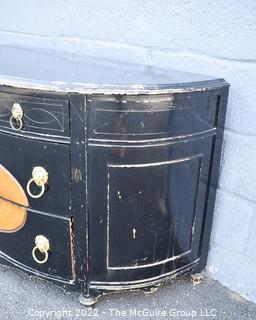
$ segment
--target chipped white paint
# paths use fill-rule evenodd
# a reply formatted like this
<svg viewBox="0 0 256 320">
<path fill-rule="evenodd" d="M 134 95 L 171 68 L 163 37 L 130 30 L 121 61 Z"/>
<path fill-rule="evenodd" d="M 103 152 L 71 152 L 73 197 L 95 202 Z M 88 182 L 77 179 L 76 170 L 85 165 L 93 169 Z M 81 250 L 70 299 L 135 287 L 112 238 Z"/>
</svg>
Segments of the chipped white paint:
<svg viewBox="0 0 256 320">
<path fill-rule="evenodd" d="M 4 75 L 0 75 L 0 85 L 8 85 L 8 86 L 26 89 L 33 89 L 37 90 L 58 92 L 67 93 L 94 94 L 99 94 L 110 95 L 114 94 L 127 95 L 152 94 L 158 95 L 163 94 L 169 94 L 187 92 L 199 92 L 209 90 L 213 87 L 207 86 L 203 88 L 197 88 L 189 86 L 183 88 L 173 87 L 160 89 L 156 87 L 148 89 L 143 85 L 135 84 L 137 85 L 131 85 L 127 88 L 121 85 L 113 85 L 103 84 L 99 87 L 97 84 L 87 83 L 78 83 L 74 82 L 68 83 L 63 83 L 39 80 L 35 79 L 28 79 L 8 76 Z M 224 83 L 220 83 L 215 85 L 218 87 Z"/>
<path fill-rule="evenodd" d="M 117 191 L 118 197 L 121 201 L 122 199 L 121 192 L 119 190 Z"/>
<path fill-rule="evenodd" d="M 110 174 L 108 171 L 107 176 L 107 227 L 106 225 L 107 230 L 107 234 L 106 249 L 106 265 L 108 269 L 109 267 L 109 248 L 110 230 L 110 225 L 109 227 L 110 221 Z"/>
<path fill-rule="evenodd" d="M 136 239 L 136 228 L 134 228 L 133 227 L 132 232 L 133 239 Z"/>
</svg>

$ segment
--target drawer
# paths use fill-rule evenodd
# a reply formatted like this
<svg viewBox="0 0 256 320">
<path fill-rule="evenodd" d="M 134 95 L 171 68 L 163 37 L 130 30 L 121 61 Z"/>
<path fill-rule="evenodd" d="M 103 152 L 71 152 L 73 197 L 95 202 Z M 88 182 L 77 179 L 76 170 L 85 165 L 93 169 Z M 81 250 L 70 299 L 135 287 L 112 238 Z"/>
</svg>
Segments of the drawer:
<svg viewBox="0 0 256 320">
<path fill-rule="evenodd" d="M 93 97 L 89 99 L 90 113 L 89 129 L 90 139 L 97 139 L 124 140 L 137 140 L 176 137 L 200 133 L 214 128 L 217 108 L 217 96 L 210 96 L 204 95 L 204 96 L 168 97 L 161 96 L 157 97 L 127 97 L 120 101 L 110 100 L 110 98 L 98 97 Z"/>
<path fill-rule="evenodd" d="M 71 207 L 70 206 L 70 145 L 46 142 L 23 138 L 1 133 L 0 136 L 0 170 L 2 173 L 0 176 L 4 181 L 0 181 L 0 196 L 6 198 L 8 194 L 8 199 L 19 204 L 23 204 L 28 202 L 27 206 L 35 210 L 62 216 L 70 216 Z M 37 180 L 32 180 L 33 170 L 36 167 L 43 168 L 48 175 L 48 179 L 42 186 L 37 184 Z M 16 200 L 16 190 L 21 189 L 23 195 L 21 195 L 22 202 Z M 30 180 L 29 188 L 27 187 Z M 41 196 L 36 198 L 33 196 Z"/>
<path fill-rule="evenodd" d="M 67 100 L 49 99 L 12 94 L 0 92 L 0 130 L 5 130 L 16 133 L 28 135 L 30 134 L 46 136 L 44 138 L 55 137 L 69 137 L 69 105 Z M 14 104 L 20 106 L 22 115 L 20 115 L 20 120 L 14 118 L 12 112 Z"/>
<path fill-rule="evenodd" d="M 71 235 L 72 235 L 71 226 L 71 221 L 68 219 L 54 217 L 36 213 L 29 210 L 27 210 L 26 218 L 23 227 L 16 232 L 7 233 L 3 232 L 3 221 L 6 211 L 1 212 L 0 225 L 0 256 L 12 263 L 32 272 L 41 273 L 51 278 L 62 279 L 69 281 L 74 279 L 72 250 L 73 250 Z M 44 243 L 42 241 L 49 240 L 49 250 L 43 251 L 39 244 L 39 249 L 35 247 L 35 240 L 38 235 L 45 237 L 41 238 L 41 247 Z M 13 207 L 13 216 L 15 216 L 15 210 L 17 210 L 17 215 L 19 215 L 19 211 L 22 208 L 10 203 L 8 205 Z M 4 200 L 0 199 L 0 210 L 5 207 Z M 34 248 L 34 255 L 38 262 L 31 256 Z M 47 258 L 47 261 L 43 261 Z"/>
</svg>

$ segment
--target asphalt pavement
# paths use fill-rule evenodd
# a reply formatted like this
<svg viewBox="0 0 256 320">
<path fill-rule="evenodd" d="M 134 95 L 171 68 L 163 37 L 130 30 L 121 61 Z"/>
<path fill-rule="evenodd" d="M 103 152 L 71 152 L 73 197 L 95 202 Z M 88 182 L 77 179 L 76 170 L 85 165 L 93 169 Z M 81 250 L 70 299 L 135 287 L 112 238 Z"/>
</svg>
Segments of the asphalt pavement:
<svg viewBox="0 0 256 320">
<path fill-rule="evenodd" d="M 191 280 L 188 276 L 184 276 L 171 282 L 170 284 L 162 286 L 155 293 L 146 293 L 141 291 L 131 292 L 124 292 L 103 296 L 98 302 L 93 309 L 83 307 L 78 301 L 78 294 L 64 292 L 60 287 L 36 278 L 30 277 L 21 271 L 6 267 L 0 265 L 0 320 L 55 319 L 139 319 L 199 319 L 256 320 L 256 305 L 246 300 L 224 287 L 216 281 L 204 276 L 203 282 L 197 285 L 192 284 Z"/>
</svg>

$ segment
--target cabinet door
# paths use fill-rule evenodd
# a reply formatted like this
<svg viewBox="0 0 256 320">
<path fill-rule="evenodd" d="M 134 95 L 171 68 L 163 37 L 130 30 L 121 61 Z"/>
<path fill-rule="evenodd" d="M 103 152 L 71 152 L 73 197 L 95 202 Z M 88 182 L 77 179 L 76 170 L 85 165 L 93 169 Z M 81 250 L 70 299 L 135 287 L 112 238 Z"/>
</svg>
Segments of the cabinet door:
<svg viewBox="0 0 256 320">
<path fill-rule="evenodd" d="M 200 245 L 202 229 L 202 223 L 205 213 L 205 205 L 213 139 L 213 135 L 200 139 L 162 145 L 118 146 L 105 146 L 90 145 L 89 150 L 89 178 L 88 182 L 90 235 L 89 240 L 91 275 L 92 282 L 129 282 L 156 278 L 186 266 L 197 260 L 200 255 Z"/>
</svg>

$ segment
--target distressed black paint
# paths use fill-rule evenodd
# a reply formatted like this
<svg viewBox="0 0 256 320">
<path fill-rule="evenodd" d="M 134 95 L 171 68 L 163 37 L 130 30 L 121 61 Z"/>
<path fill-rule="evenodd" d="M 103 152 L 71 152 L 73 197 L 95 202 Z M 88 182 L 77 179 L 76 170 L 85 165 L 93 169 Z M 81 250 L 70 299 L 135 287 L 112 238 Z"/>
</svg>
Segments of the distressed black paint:
<svg viewBox="0 0 256 320">
<path fill-rule="evenodd" d="M 27 222 L 21 231 L 11 234 L 0 234 L 1 261 L 64 285 L 67 289 L 80 291 L 87 297 L 109 291 L 152 286 L 184 272 L 202 271 L 206 263 L 217 183 L 228 91 L 228 86 L 224 80 L 180 73 L 160 70 L 158 74 L 154 68 L 133 68 L 129 66 L 111 65 L 106 75 L 106 64 L 87 65 L 92 80 L 78 85 L 72 82 L 67 71 L 74 64 L 60 58 L 63 64 L 63 72 L 60 72 L 59 65 L 53 63 L 51 76 L 46 84 L 44 77 L 32 81 L 27 79 L 24 69 L 19 76 L 24 77 L 23 88 L 2 85 L 0 91 L 0 163 L 14 175 L 25 190 L 33 168 L 37 165 L 45 167 L 49 173 L 49 183 L 47 191 L 41 199 L 29 199 L 30 207 Z M 39 234 L 47 235 L 51 244 L 51 251 L 48 263 L 39 267 L 33 260 L 31 254 L 34 244 L 34 237 Z M 9 127 L 10 109 L 14 101 L 24 106 L 24 129 L 18 133 Z M 55 88 L 53 82 L 62 74 L 64 83 Z M 17 86 L 23 86 L 14 76 L 5 80 L 7 85 L 16 81 Z M 75 64 L 74 69 L 86 70 L 86 61 Z M 121 77 L 129 69 L 130 76 Z M 46 63 L 41 70 L 48 70 Z M 79 70 L 78 79 L 83 75 Z"/>
</svg>

